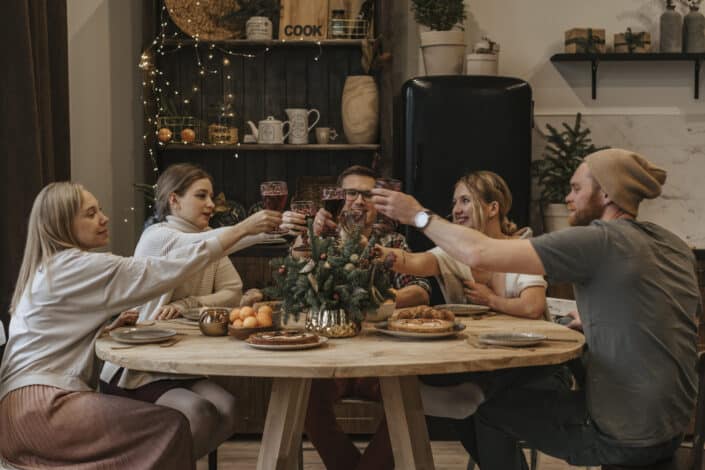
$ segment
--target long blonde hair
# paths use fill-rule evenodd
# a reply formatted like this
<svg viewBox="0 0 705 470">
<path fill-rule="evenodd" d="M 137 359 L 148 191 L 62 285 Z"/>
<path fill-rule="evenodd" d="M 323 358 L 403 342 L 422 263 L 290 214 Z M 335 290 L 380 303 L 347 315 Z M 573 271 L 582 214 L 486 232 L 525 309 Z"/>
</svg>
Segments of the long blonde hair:
<svg viewBox="0 0 705 470">
<path fill-rule="evenodd" d="M 500 228 L 503 234 L 508 235 L 514 234 L 517 230 L 517 226 L 507 216 L 512 204 L 512 195 L 507 184 L 503 178 L 494 172 L 488 171 L 476 171 L 465 175 L 457 181 L 455 187 L 462 183 L 472 195 L 471 202 L 473 208 L 472 221 L 474 229 L 484 231 L 486 223 L 484 210 L 481 203 L 490 204 L 493 202 L 497 202 L 499 206 Z"/>
<path fill-rule="evenodd" d="M 65 181 L 52 183 L 44 187 L 35 199 L 29 217 L 27 237 L 23 258 L 10 307 L 10 313 L 13 313 L 25 290 L 30 287 L 36 271 L 41 267 L 46 267 L 49 260 L 56 253 L 66 249 L 80 246 L 72 230 L 72 225 L 74 218 L 81 208 L 84 187 L 77 183 Z"/>
</svg>

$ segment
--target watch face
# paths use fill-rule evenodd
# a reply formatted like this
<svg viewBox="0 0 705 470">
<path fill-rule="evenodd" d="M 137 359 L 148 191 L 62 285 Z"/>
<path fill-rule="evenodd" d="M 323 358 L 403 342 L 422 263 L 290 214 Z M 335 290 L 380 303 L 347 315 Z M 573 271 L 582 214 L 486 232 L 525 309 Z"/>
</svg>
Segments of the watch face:
<svg viewBox="0 0 705 470">
<path fill-rule="evenodd" d="M 415 215 L 414 221 L 417 228 L 424 228 L 428 223 L 429 218 L 429 214 L 425 211 L 421 211 Z"/>
</svg>

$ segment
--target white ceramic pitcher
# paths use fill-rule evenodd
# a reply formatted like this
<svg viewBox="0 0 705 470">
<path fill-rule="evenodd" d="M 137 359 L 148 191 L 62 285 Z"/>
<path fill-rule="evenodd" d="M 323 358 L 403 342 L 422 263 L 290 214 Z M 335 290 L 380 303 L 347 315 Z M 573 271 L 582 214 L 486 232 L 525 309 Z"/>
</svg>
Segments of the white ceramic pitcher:
<svg viewBox="0 0 705 470">
<path fill-rule="evenodd" d="M 310 131 L 318 122 L 320 118 L 320 112 L 316 109 L 312 109 L 308 110 L 304 108 L 287 108 L 285 111 L 289 120 L 290 130 L 288 140 L 290 144 L 308 144 L 308 135 Z M 315 121 L 309 126 L 308 122 L 310 114 L 316 113 Z"/>
</svg>

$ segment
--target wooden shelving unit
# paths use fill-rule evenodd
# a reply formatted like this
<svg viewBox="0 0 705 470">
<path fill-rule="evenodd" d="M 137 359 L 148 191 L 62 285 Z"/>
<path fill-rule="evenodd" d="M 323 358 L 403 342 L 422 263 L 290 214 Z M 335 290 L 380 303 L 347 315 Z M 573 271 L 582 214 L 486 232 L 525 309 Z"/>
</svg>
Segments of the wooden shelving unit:
<svg viewBox="0 0 705 470">
<path fill-rule="evenodd" d="M 198 150 L 205 151 L 219 150 L 232 151 L 274 151 L 287 152 L 296 151 L 298 152 L 305 151 L 377 151 L 382 147 L 378 144 L 303 144 L 299 145 L 291 144 L 216 144 L 194 143 L 180 143 L 170 143 L 163 146 L 165 150 L 198 151 Z"/>
<path fill-rule="evenodd" d="M 318 46 L 327 47 L 358 47 L 362 45 L 363 39 L 328 39 L 316 41 L 302 39 L 300 40 L 260 40 L 230 39 L 232 40 L 209 41 L 206 43 L 224 47 L 242 48 L 251 47 L 314 47 Z M 207 41 L 197 41 L 191 38 L 173 38 L 164 41 L 165 45 L 172 46 L 192 46 L 198 43 L 203 44 Z"/>
<path fill-rule="evenodd" d="M 591 70 L 592 99 L 596 99 L 597 91 L 597 73 L 600 62 L 632 62 L 636 61 L 645 62 L 693 62 L 694 68 L 694 98 L 699 100 L 700 76 L 701 62 L 705 60 L 705 53 L 607 53 L 595 54 L 577 53 L 573 54 L 565 53 L 561 53 L 552 55 L 550 60 L 554 63 L 565 62 L 591 62 Z"/>
</svg>

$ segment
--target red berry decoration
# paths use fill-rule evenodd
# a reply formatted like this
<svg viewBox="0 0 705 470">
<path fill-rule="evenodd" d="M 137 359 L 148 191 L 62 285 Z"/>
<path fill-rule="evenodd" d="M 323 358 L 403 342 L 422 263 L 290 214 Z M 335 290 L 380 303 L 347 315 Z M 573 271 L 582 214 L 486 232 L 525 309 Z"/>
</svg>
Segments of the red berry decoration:
<svg viewBox="0 0 705 470">
<path fill-rule="evenodd" d="M 327 255 L 326 253 L 322 253 L 320 256 L 320 260 L 325 260 L 327 259 Z"/>
<path fill-rule="evenodd" d="M 338 293 L 336 292 L 337 293 L 333 293 L 333 299 L 336 301 L 340 299 L 340 297 Z"/>
<path fill-rule="evenodd" d="M 280 275 L 284 275 L 286 272 L 286 267 L 283 265 L 278 268 L 278 272 Z"/>
</svg>

